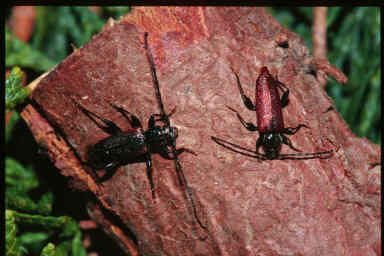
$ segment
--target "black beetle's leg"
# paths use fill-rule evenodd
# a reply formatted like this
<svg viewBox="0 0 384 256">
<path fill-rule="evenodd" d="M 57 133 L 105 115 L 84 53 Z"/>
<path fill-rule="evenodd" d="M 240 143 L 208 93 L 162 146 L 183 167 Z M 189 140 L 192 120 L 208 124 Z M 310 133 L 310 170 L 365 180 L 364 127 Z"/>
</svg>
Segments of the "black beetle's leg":
<svg viewBox="0 0 384 256">
<path fill-rule="evenodd" d="M 142 128 L 142 126 L 140 120 L 133 114 L 122 108 L 110 103 L 110 105 L 123 115 L 129 122 L 131 124 L 132 128 Z"/>
<path fill-rule="evenodd" d="M 282 83 L 276 80 L 277 86 L 282 92 L 283 94 L 280 101 L 281 101 L 281 107 L 283 108 L 288 105 L 289 101 L 289 92 L 290 92 L 288 88 Z M 283 88 L 284 86 L 285 90 Z"/>
<path fill-rule="evenodd" d="M 146 158 L 147 174 L 148 179 L 150 184 L 152 196 L 153 200 L 154 199 L 156 198 L 155 194 L 155 190 L 153 181 L 152 172 L 153 172 L 151 156 L 148 152 L 145 156 Z"/>
<path fill-rule="evenodd" d="M 111 135 L 114 135 L 122 132 L 120 128 L 115 124 L 111 121 L 107 119 L 102 118 L 97 115 L 96 114 L 89 111 L 82 106 L 74 100 L 72 99 L 75 104 L 79 107 L 82 112 L 86 115 L 101 129 L 105 132 Z M 101 125 L 96 119 L 97 119 L 104 123 L 105 125 L 106 126 Z"/>
<path fill-rule="evenodd" d="M 111 178 L 116 171 L 118 167 L 119 166 L 113 165 L 112 166 L 106 167 L 105 170 L 106 171 L 103 177 L 99 177 L 95 171 L 95 175 L 97 176 L 97 181 L 102 184 L 102 182 L 103 182 Z"/>
<path fill-rule="evenodd" d="M 173 153 L 177 156 L 181 154 L 181 153 L 186 152 L 194 155 L 197 156 L 197 155 L 198 154 L 193 151 L 187 148 L 186 148 L 183 147 L 178 149 Z"/>
<path fill-rule="evenodd" d="M 168 117 L 161 114 L 152 114 L 149 119 L 148 122 L 148 128 L 153 128 L 155 126 L 156 122 L 161 121 L 163 121 L 167 124 L 165 125 L 169 125 L 170 122 L 168 118 L 166 118 Z"/>
<path fill-rule="evenodd" d="M 282 132 L 282 133 L 292 135 L 296 133 L 301 127 L 309 128 L 309 127 L 303 124 L 302 124 L 298 125 L 298 126 L 294 128 L 290 127 L 285 128 Z"/>
<path fill-rule="evenodd" d="M 156 122 L 161 121 L 165 123 L 165 125 L 170 125 L 169 117 L 175 113 L 176 109 L 176 107 L 174 107 L 171 112 L 167 115 L 159 114 L 152 114 L 148 122 L 148 126 L 149 128 L 153 128 L 154 127 Z"/>
<path fill-rule="evenodd" d="M 257 125 L 256 127 L 253 123 L 249 122 L 245 122 L 244 120 L 236 110 L 228 106 L 226 107 L 228 108 L 234 112 L 235 112 L 238 118 L 242 124 L 247 130 L 252 131 L 256 131 L 258 130 Z"/>
<path fill-rule="evenodd" d="M 248 109 L 252 111 L 256 111 L 256 107 L 252 102 L 249 97 L 246 96 L 241 85 L 240 80 L 236 72 L 233 71 L 235 75 L 237 80 L 237 84 L 241 95 L 242 100 L 244 104 Z"/>
<path fill-rule="evenodd" d="M 161 155 L 166 159 L 170 160 L 174 160 L 178 157 L 177 156 L 184 152 L 186 152 L 194 155 L 197 156 L 197 154 L 193 151 L 187 148 L 181 147 L 183 148 L 176 149 L 173 153 L 173 150 L 171 150 L 167 147 L 165 147 L 164 150 L 165 155 Z"/>
<path fill-rule="evenodd" d="M 171 111 L 168 115 L 167 113 L 167 118 L 171 117 L 176 111 L 176 105 Z M 169 120 L 169 119 L 168 118 L 168 120 Z"/>
<path fill-rule="evenodd" d="M 282 143 L 286 144 L 287 145 L 292 149 L 298 152 L 300 152 L 302 151 L 298 149 L 293 146 L 289 138 L 284 135 L 285 134 L 280 134 L 280 135 L 282 139 Z"/>
</svg>

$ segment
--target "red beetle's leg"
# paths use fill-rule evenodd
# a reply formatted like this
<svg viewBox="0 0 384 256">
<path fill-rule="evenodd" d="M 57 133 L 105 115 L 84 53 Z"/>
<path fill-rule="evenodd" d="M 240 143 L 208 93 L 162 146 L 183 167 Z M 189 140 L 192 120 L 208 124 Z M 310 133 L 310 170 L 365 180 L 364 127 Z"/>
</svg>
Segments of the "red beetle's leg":
<svg viewBox="0 0 384 256">
<path fill-rule="evenodd" d="M 259 148 L 263 145 L 263 141 L 261 136 L 257 139 L 256 144 L 256 153 L 259 154 L 261 154 L 259 152 Z"/>
<path fill-rule="evenodd" d="M 293 146 L 289 138 L 284 135 L 285 134 L 280 134 L 280 136 L 282 139 L 282 143 L 286 144 L 287 145 L 292 149 L 298 152 L 300 152 L 302 151 L 298 149 Z"/>
<path fill-rule="evenodd" d="M 303 124 L 302 124 L 298 125 L 298 126 L 294 128 L 290 127 L 285 128 L 281 133 L 286 134 L 292 135 L 296 133 L 301 127 L 304 127 L 309 128 L 309 127 Z"/>
<path fill-rule="evenodd" d="M 228 106 L 227 106 L 229 109 L 236 113 L 237 116 L 240 121 L 245 128 L 250 131 L 257 131 L 258 129 L 259 128 L 252 123 L 250 122 L 245 122 L 244 120 L 236 110 Z"/>
<path fill-rule="evenodd" d="M 256 111 L 256 107 L 252 102 L 249 97 L 246 96 L 243 90 L 241 85 L 240 80 L 236 72 L 234 72 L 235 75 L 237 80 L 237 84 L 244 104 L 248 109 L 252 111 Z"/>
<path fill-rule="evenodd" d="M 288 105 L 289 101 L 289 89 L 282 83 L 277 80 L 276 79 L 277 86 L 281 91 L 283 94 L 280 101 L 281 101 L 281 107 L 283 108 Z M 283 88 L 284 86 L 285 90 Z"/>
</svg>

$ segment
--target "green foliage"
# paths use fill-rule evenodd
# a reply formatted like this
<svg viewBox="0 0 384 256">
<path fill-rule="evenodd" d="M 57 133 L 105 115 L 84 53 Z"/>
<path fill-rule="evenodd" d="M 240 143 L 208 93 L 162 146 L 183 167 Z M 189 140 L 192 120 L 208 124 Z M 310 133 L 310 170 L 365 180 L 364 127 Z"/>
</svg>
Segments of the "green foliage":
<svg viewBox="0 0 384 256">
<path fill-rule="evenodd" d="M 5 242 L 6 250 L 6 255 L 11 256 L 20 256 L 24 254 L 26 252 L 24 248 L 20 245 L 20 241 L 18 239 L 16 235 L 17 233 L 17 227 L 13 211 L 6 210 L 5 215 L 5 226 L 6 234 L 5 238 L 6 238 Z"/>
<path fill-rule="evenodd" d="M 5 61 L 6 67 L 19 66 L 26 68 L 30 68 L 34 69 L 38 71 L 44 71 L 48 70 L 54 66 L 56 63 L 49 58 L 45 56 L 42 52 L 21 41 L 14 36 L 6 27 L 5 41 L 6 51 Z"/>
<path fill-rule="evenodd" d="M 6 210 L 6 249 L 7 255 L 23 255 L 24 248 L 28 248 L 28 251 L 39 252 L 43 247 L 42 254 L 47 253 L 54 254 L 57 249 L 57 254 L 52 255 L 68 255 L 85 256 L 86 252 L 81 242 L 81 232 L 77 223 L 71 218 L 66 216 L 56 217 L 27 214 L 10 210 Z M 18 239 L 17 234 L 17 225 L 32 227 L 36 227 L 47 231 L 46 233 L 40 232 L 24 232 Z M 53 243 L 50 243 L 43 248 L 46 243 L 48 239 L 53 239 L 54 235 L 58 237 L 58 245 L 56 249 Z"/>
<path fill-rule="evenodd" d="M 67 216 L 56 217 L 47 215 L 51 214 L 53 201 L 54 200 L 52 192 L 43 193 L 37 202 L 31 198 L 30 193 L 33 189 L 40 187 L 39 181 L 33 169 L 31 168 L 26 168 L 16 161 L 10 158 L 6 158 L 6 194 L 5 198 L 6 206 L 6 247 L 7 255 L 25 255 L 26 248 L 28 252 L 39 252 L 44 247 L 42 255 L 48 255 L 57 252 L 62 252 L 62 255 L 86 255 L 86 252 L 81 242 L 81 231 L 76 221 Z M 22 226 L 24 231 L 30 228 L 36 228 L 40 231 L 23 232 L 17 236 L 18 226 Z M 55 239 L 58 244 L 56 249 L 54 245 L 46 246 L 47 242 Z"/>
<path fill-rule="evenodd" d="M 18 113 L 16 112 L 14 112 L 9 119 L 7 124 L 7 128 L 5 132 L 5 142 L 8 143 L 10 137 L 11 137 L 13 129 L 17 122 L 19 121 L 20 117 Z"/>
<path fill-rule="evenodd" d="M 106 6 L 102 7 L 105 14 L 103 15 L 106 17 L 110 16 L 117 20 L 122 16 L 130 12 L 131 11 L 131 7 L 129 6 Z"/>
<path fill-rule="evenodd" d="M 55 198 L 50 184 L 41 181 L 41 177 L 37 176 L 35 170 L 32 166 L 25 166 L 15 159 L 7 157 L 5 163 L 5 179 L 6 227 L 5 231 L 6 237 L 6 255 L 14 256 L 29 255 L 65 255 L 86 256 L 86 251 L 82 244 L 82 233 L 76 221 L 70 217 L 66 216 L 57 217 L 53 215 L 52 210 Z M 130 10 L 130 7 L 103 7 L 104 17 L 94 13 L 87 7 L 45 7 L 37 7 L 37 16 L 33 35 L 27 44 L 18 39 L 6 28 L 6 53 L 5 60 L 7 69 L 16 65 L 39 73 L 47 71 L 60 62 L 72 52 L 71 44 L 80 47 L 90 40 L 93 35 L 99 32 L 111 15 L 116 19 Z M 15 67 L 6 80 L 6 110 L 13 110 L 17 105 L 22 103 L 29 94 L 29 90 L 21 87 L 23 74 L 19 68 Z M 12 136 L 17 125 L 21 120 L 18 113 L 14 113 L 6 126 L 6 145 L 12 142 Z M 7 151 L 7 156 L 16 153 Z M 28 73 L 27 78 L 32 79 Z M 28 133 L 22 136 L 30 136 Z M 33 163 L 37 159 L 31 159 Z"/>
<path fill-rule="evenodd" d="M 23 73 L 20 69 L 19 67 L 14 67 L 12 70 L 11 74 L 6 78 L 5 88 L 6 104 L 6 110 L 8 111 L 13 109 L 19 104 L 23 102 L 27 98 L 30 93 L 30 92 L 27 88 L 23 88 L 22 85 Z"/>
<path fill-rule="evenodd" d="M 70 49 L 70 45 L 73 44 L 77 47 L 81 47 L 85 43 L 91 39 L 91 36 L 99 32 L 105 22 L 87 7 L 70 7 L 48 6 L 37 7 L 37 16 L 35 32 L 31 41 L 32 47 L 39 49 L 45 53 L 50 58 L 58 62 L 62 61 L 67 56 Z"/>
<path fill-rule="evenodd" d="M 54 244 L 50 243 L 48 243 L 43 249 L 41 255 L 42 256 L 52 256 L 56 255 L 56 250 Z"/>
<path fill-rule="evenodd" d="M 5 182 L 6 186 L 6 190 L 5 197 L 6 207 L 10 209 L 17 210 L 29 213 L 36 213 L 44 215 L 47 215 L 51 213 L 53 201 L 53 194 L 49 192 L 42 194 L 39 201 L 36 202 L 30 198 L 29 193 L 32 190 L 39 187 L 39 181 L 31 168 L 26 168 L 13 159 L 9 158 L 6 158 L 6 167 L 5 171 L 6 175 Z"/>
<path fill-rule="evenodd" d="M 373 142 L 380 145 L 381 139 L 381 104 L 380 79 L 381 75 L 380 62 L 381 58 L 380 33 L 380 8 L 376 7 L 328 7 L 328 14 L 327 28 L 328 57 L 331 63 L 338 67 L 347 75 L 349 80 L 347 84 L 343 85 L 338 84 L 333 79 L 329 81 L 326 89 L 329 95 L 334 99 L 336 108 L 349 125 L 354 133 L 359 136 L 365 136 Z M 312 49 L 311 29 L 312 23 L 312 7 L 302 7 L 298 8 L 270 8 L 271 13 L 280 23 L 303 37 L 307 46 Z"/>
<path fill-rule="evenodd" d="M 328 92 L 332 98 L 336 98 L 335 103 L 336 107 L 340 112 L 344 118 L 351 126 L 353 132 L 359 136 L 366 136 L 375 143 L 380 144 L 381 138 L 381 124 L 380 119 L 381 113 L 380 82 L 381 73 L 380 62 L 381 58 L 380 33 L 380 12 L 379 8 L 369 7 L 361 7 L 359 8 L 353 8 L 348 14 L 343 17 L 343 22 L 339 28 L 329 32 L 328 40 L 331 41 L 329 58 L 331 62 L 346 72 L 349 79 L 349 83 L 343 86 L 339 86 L 334 82 L 329 85 Z"/>
</svg>

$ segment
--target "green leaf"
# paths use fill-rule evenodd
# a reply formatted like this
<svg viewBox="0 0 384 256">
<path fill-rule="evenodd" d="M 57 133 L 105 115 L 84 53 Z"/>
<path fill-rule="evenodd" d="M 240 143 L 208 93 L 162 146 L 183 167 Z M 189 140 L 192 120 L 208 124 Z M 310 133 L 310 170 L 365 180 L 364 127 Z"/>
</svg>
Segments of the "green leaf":
<svg viewBox="0 0 384 256">
<path fill-rule="evenodd" d="M 15 160 L 13 158 L 7 157 L 5 163 L 5 172 L 6 176 L 5 183 L 8 188 L 14 188 L 21 193 L 26 192 L 30 190 L 39 186 L 39 182 L 36 175 L 31 167 L 25 167 Z"/>
<path fill-rule="evenodd" d="M 90 40 L 91 36 L 99 32 L 104 24 L 105 22 L 87 7 L 67 7 L 45 6 L 43 7 L 37 7 L 37 16 L 35 32 L 32 39 L 31 39 L 33 47 L 42 51 L 50 58 L 58 62 L 62 61 L 71 51 L 70 45 L 73 44 L 77 47 L 80 47 Z M 53 12 L 56 15 L 52 15 Z"/>
<path fill-rule="evenodd" d="M 6 79 L 5 87 L 6 105 L 6 110 L 12 110 L 19 104 L 23 103 L 25 99 L 29 96 L 30 92 L 28 88 L 23 88 L 22 85 L 23 73 L 19 67 L 14 67 L 11 72 L 11 73 Z"/>
<path fill-rule="evenodd" d="M 6 237 L 5 244 L 6 248 L 5 249 L 6 255 L 11 256 L 19 256 L 23 255 L 24 250 L 21 246 L 16 236 L 17 232 L 17 228 L 16 221 L 14 214 L 13 215 L 14 211 L 6 210 L 5 215 L 5 239 Z"/>
<path fill-rule="evenodd" d="M 5 200 L 7 208 L 20 211 L 26 213 L 38 214 L 45 215 L 49 215 L 51 212 L 54 199 L 53 193 L 49 191 L 41 195 L 40 199 L 37 203 L 29 197 L 29 191 L 39 186 L 39 182 L 37 178 L 33 169 L 24 167 L 20 163 L 13 159 L 8 157 L 6 160 L 6 167 L 5 171 L 6 175 L 5 181 L 6 185 L 6 193 Z"/>
<path fill-rule="evenodd" d="M 41 255 L 42 256 L 52 256 L 56 255 L 56 252 L 55 247 L 53 243 L 48 243 L 43 249 Z"/>
<path fill-rule="evenodd" d="M 42 249 L 47 243 L 50 238 L 51 237 L 53 232 L 24 232 L 19 236 L 19 240 L 22 245 L 27 248 L 30 253 L 35 255 L 40 254 L 40 253 Z"/>
<path fill-rule="evenodd" d="M 70 217 L 66 216 L 56 217 L 50 216 L 46 216 L 27 214 L 18 212 L 14 212 L 15 217 L 17 222 L 21 224 L 26 225 L 40 227 L 47 229 L 47 230 L 52 229 L 60 229 L 65 228 L 67 223 L 72 223 L 73 221 Z"/>
<path fill-rule="evenodd" d="M 80 256 L 86 256 L 87 254 L 86 250 L 83 245 L 82 242 L 82 235 L 80 231 L 76 232 L 75 236 L 72 241 L 72 251 L 73 255 Z"/>
<path fill-rule="evenodd" d="M 125 15 L 130 12 L 132 8 L 129 6 L 105 6 L 103 7 L 102 7 L 104 12 L 106 16 L 110 16 L 114 18 L 114 19 L 118 19 L 122 16 Z"/>
<path fill-rule="evenodd" d="M 33 48 L 27 44 L 18 39 L 6 28 L 6 44 L 5 42 L 6 48 L 6 60 L 5 58 L 6 67 L 16 66 L 17 65 L 23 67 L 30 68 L 34 69 L 38 71 L 45 71 L 50 69 L 56 64 L 39 51 Z"/>
<path fill-rule="evenodd" d="M 5 137 L 5 143 L 7 144 L 9 140 L 11 137 L 12 132 L 15 125 L 20 119 L 20 115 L 16 112 L 14 112 L 8 121 L 8 122 L 6 126 Z"/>
<path fill-rule="evenodd" d="M 59 256 L 63 256 L 72 255 L 70 254 L 72 247 L 72 241 L 68 240 L 66 240 L 57 245 L 56 250 L 57 254 L 55 255 Z"/>
</svg>

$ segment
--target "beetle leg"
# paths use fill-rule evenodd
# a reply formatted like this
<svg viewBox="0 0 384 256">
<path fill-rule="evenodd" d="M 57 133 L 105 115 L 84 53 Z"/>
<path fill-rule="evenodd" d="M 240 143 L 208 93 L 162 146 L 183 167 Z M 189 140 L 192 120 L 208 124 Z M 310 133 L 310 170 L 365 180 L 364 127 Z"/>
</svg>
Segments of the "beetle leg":
<svg viewBox="0 0 384 256">
<path fill-rule="evenodd" d="M 227 106 L 229 109 L 236 113 L 237 116 L 240 121 L 245 128 L 250 131 L 256 131 L 258 130 L 257 125 L 256 127 L 253 123 L 249 122 L 245 122 L 244 120 L 236 110 L 228 106 Z"/>
<path fill-rule="evenodd" d="M 176 110 L 176 105 L 171 111 L 169 114 L 167 114 L 168 119 L 170 117 L 172 117 L 170 116 L 174 114 Z"/>
<path fill-rule="evenodd" d="M 119 133 L 122 132 L 120 128 L 110 120 L 99 117 L 98 115 L 89 111 L 82 106 L 74 100 L 72 99 L 77 106 L 79 107 L 82 112 L 86 115 L 101 129 L 105 132 L 111 135 L 114 135 Z M 96 119 L 104 123 L 105 126 L 101 125 Z"/>
<path fill-rule="evenodd" d="M 261 135 L 257 140 L 256 143 L 256 153 L 259 154 L 261 153 L 259 153 L 259 149 L 263 144 L 263 140 Z"/>
<path fill-rule="evenodd" d="M 154 127 L 156 122 L 161 121 L 165 123 L 165 125 L 170 125 L 169 117 L 174 114 L 176 110 L 176 105 L 168 115 L 158 114 L 152 114 L 149 120 L 148 121 L 148 126 L 149 128 L 153 128 Z M 157 119 L 155 118 L 158 117 Z"/>
<path fill-rule="evenodd" d="M 147 174 L 148 179 L 150 184 L 152 196 L 153 200 L 154 199 L 156 198 L 155 193 L 154 184 L 153 182 L 152 171 L 153 173 L 152 164 L 151 156 L 148 152 L 145 156 L 146 158 Z"/>
<path fill-rule="evenodd" d="M 300 152 L 302 151 L 298 149 L 293 146 L 289 138 L 284 135 L 285 134 L 280 134 L 280 135 L 282 139 L 282 143 L 286 144 L 287 145 L 292 149 L 296 151 Z"/>
<path fill-rule="evenodd" d="M 276 80 L 277 82 L 277 87 L 281 90 L 283 94 L 280 100 L 281 102 L 281 107 L 283 108 L 288 105 L 289 101 L 289 89 L 282 83 Z M 284 86 L 285 90 L 283 88 Z"/>
<path fill-rule="evenodd" d="M 129 122 L 131 124 L 132 128 L 142 128 L 142 126 L 140 120 L 133 114 L 122 108 L 115 105 L 111 103 L 110 104 L 110 105 L 123 115 Z"/>
<path fill-rule="evenodd" d="M 170 125 L 170 120 L 169 122 L 168 116 L 165 116 L 161 114 L 152 114 L 149 119 L 148 122 L 148 128 L 153 128 L 155 126 L 156 122 L 161 121 L 163 121 L 167 127 L 168 126 Z"/>
<path fill-rule="evenodd" d="M 289 93 L 289 89 L 287 89 L 283 94 L 280 101 L 281 101 L 281 107 L 283 108 L 288 105 L 289 101 L 289 97 L 288 99 Z"/>
<path fill-rule="evenodd" d="M 236 72 L 234 72 L 235 75 L 237 80 L 237 84 L 241 95 L 242 100 L 244 104 L 248 109 L 252 111 L 256 111 L 256 107 L 252 102 L 249 97 L 246 96 L 243 90 L 241 85 L 240 80 Z"/>
<path fill-rule="evenodd" d="M 163 152 L 165 153 L 163 157 L 169 160 L 173 160 L 177 159 L 177 156 L 184 152 L 186 152 L 192 154 L 196 156 L 197 154 L 193 151 L 191 149 L 185 148 L 183 147 L 178 149 L 173 152 L 173 150 L 172 150 L 167 147 L 165 147 Z"/>
<path fill-rule="evenodd" d="M 304 127 L 309 128 L 309 127 L 303 124 L 302 124 L 298 125 L 298 126 L 294 128 L 290 127 L 285 128 L 282 132 L 282 133 L 291 135 L 296 133 L 301 127 Z"/>
<path fill-rule="evenodd" d="M 180 148 L 176 150 L 175 149 L 174 155 L 178 156 L 179 155 L 184 152 L 186 152 L 192 154 L 196 156 L 197 154 L 193 151 L 190 149 L 182 147 L 183 148 Z"/>
</svg>

